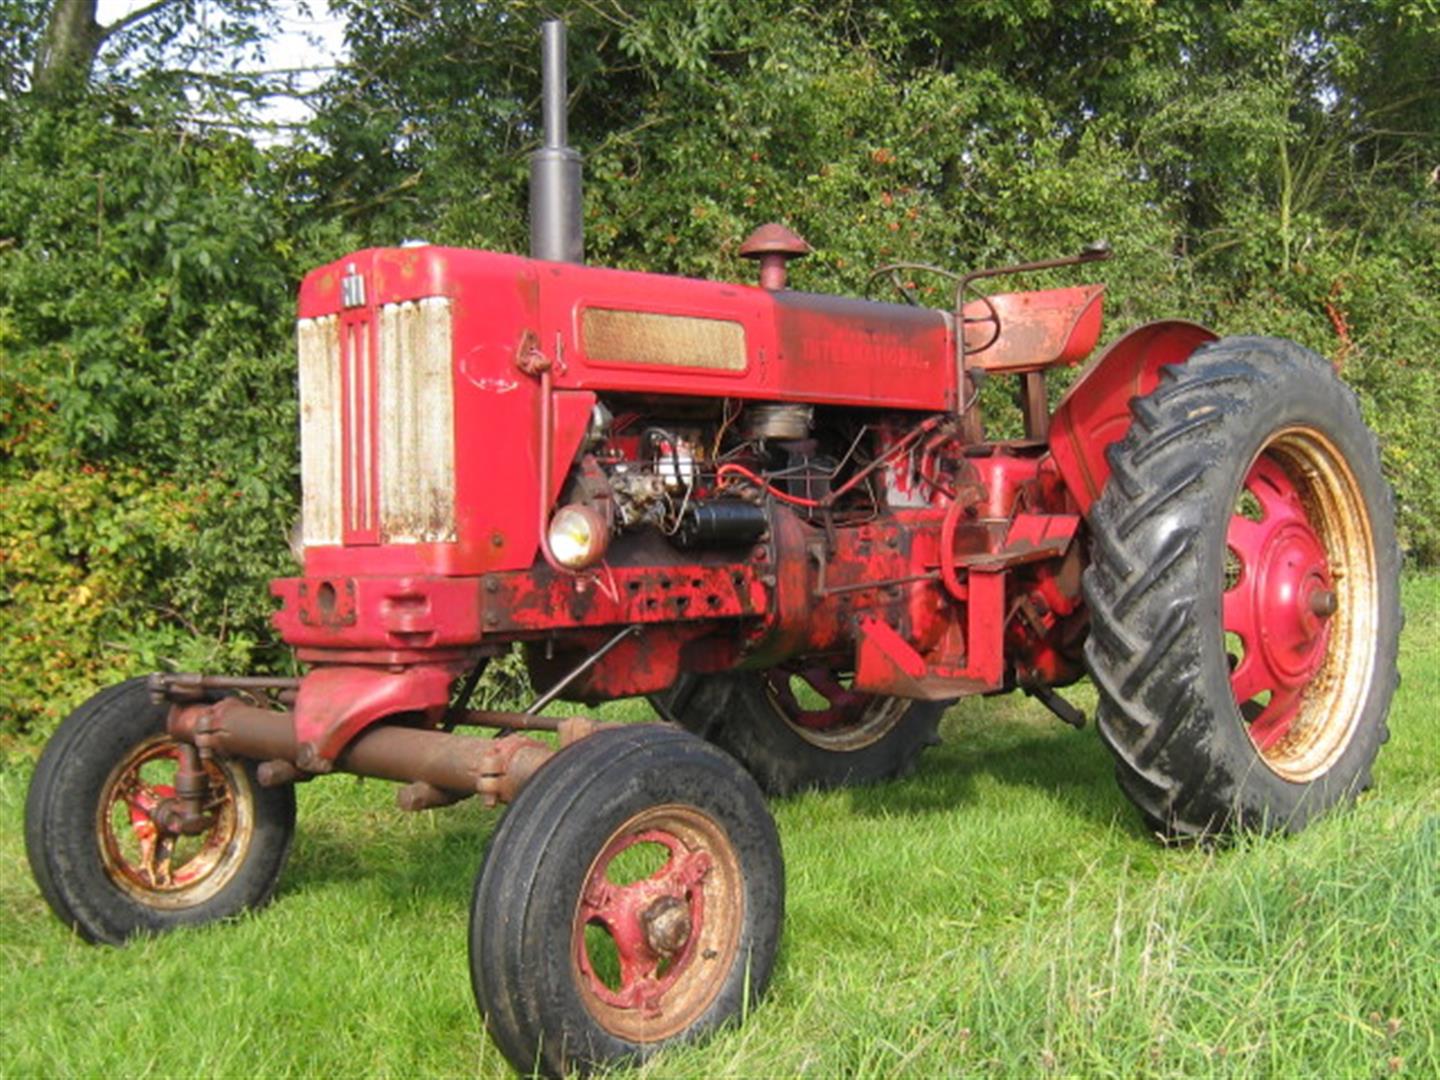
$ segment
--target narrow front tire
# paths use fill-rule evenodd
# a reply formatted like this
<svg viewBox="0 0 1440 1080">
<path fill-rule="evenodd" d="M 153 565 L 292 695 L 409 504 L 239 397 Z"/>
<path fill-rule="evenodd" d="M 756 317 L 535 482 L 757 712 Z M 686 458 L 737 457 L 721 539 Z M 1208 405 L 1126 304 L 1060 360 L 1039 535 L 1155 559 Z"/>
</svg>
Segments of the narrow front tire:
<svg viewBox="0 0 1440 1080">
<path fill-rule="evenodd" d="M 75 710 L 49 740 L 32 778 L 26 800 L 25 837 L 28 860 L 41 893 L 60 920 L 91 942 L 120 944 L 134 936 L 223 919 L 266 904 L 274 892 L 294 837 L 295 805 L 293 788 L 264 788 L 258 783 L 253 762 L 216 758 L 203 763 L 208 792 L 203 809 L 208 823 L 196 833 L 174 831 L 163 808 L 174 796 L 179 746 L 166 732 L 167 705 L 151 702 L 146 680 L 136 679 L 105 689 Z"/>
<path fill-rule="evenodd" d="M 765 989 L 773 968 L 784 911 L 783 867 L 776 829 L 756 784 L 732 759 L 692 735 L 652 724 L 595 733 L 555 755 L 523 789 L 494 834 L 478 877 L 471 912 L 471 972 L 477 1002 L 496 1045 L 521 1074 L 561 1075 L 643 1058 L 668 1045 L 694 1040 L 737 1018 Z"/>
</svg>

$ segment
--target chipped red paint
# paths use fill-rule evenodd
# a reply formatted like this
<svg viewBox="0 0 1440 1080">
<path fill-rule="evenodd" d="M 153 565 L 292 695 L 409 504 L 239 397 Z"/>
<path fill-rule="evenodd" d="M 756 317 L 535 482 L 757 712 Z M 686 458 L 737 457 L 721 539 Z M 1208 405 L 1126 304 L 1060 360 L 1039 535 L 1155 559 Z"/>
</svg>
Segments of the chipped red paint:
<svg viewBox="0 0 1440 1080">
<path fill-rule="evenodd" d="M 303 575 L 274 581 L 279 632 L 315 670 L 302 681 L 294 719 L 297 746 L 323 765 L 370 725 L 401 712 L 439 722 L 453 678 L 509 642 L 528 642 L 536 685 L 551 684 L 625 626 L 641 627 L 566 687 L 571 699 L 590 701 L 663 690 L 679 673 L 773 667 L 814 657 L 829 672 L 855 672 L 829 711 L 869 692 L 933 698 L 1000 689 L 1020 679 L 1058 683 L 1075 678 L 1085 622 L 1079 595 L 1080 523 L 1108 473 L 1102 450 L 1129 426 L 1128 399 L 1155 386 L 1161 365 L 1181 361 L 1213 334 L 1191 323 L 1159 323 L 1120 338 L 1077 381 L 1049 426 L 1049 440 L 974 445 L 978 424 L 958 408 L 956 318 L 920 308 L 426 246 L 362 251 L 310 274 L 300 292 L 301 317 L 338 315 L 342 331 L 374 337 L 382 306 L 443 296 L 453 330 L 454 538 L 445 542 L 385 543 L 372 527 L 381 485 L 378 456 L 369 460 L 368 482 L 345 494 L 343 544 L 307 547 Z M 693 556 L 658 539 L 614 541 L 602 560 L 578 573 L 547 560 L 541 532 L 582 456 L 604 487 L 587 434 L 597 402 L 619 393 L 633 403 L 690 398 L 881 409 L 869 458 L 836 490 L 804 498 L 770 484 L 744 464 L 713 472 L 720 497 L 764 499 L 770 531 L 753 547 Z M 998 294 L 966 306 L 967 365 L 1030 379 L 1031 426 L 1045 431 L 1041 370 L 1082 360 L 1099 338 L 1103 286 Z M 831 506 L 862 482 L 890 492 L 894 499 L 866 523 L 826 524 Z M 343 419 L 346 445 L 368 420 L 347 383 Z M 610 451 L 634 460 L 641 451 L 640 431 L 616 428 Z M 363 279 L 363 302 L 343 306 L 345 276 Z M 344 352 L 347 379 L 375 377 Z"/>
</svg>

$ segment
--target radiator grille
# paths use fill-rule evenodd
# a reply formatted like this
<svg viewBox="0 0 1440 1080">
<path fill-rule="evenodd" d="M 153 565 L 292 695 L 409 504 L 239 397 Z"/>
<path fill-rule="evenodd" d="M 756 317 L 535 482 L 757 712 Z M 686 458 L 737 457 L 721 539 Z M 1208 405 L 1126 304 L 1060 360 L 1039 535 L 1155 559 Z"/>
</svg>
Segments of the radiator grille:
<svg viewBox="0 0 1440 1080">
<path fill-rule="evenodd" d="M 309 545 L 333 545 L 341 543 L 342 527 L 341 483 L 342 458 L 339 404 L 340 397 L 339 326 L 337 316 L 300 320 L 297 326 L 297 337 L 303 502 L 302 507 L 302 525 L 305 543 Z"/>
<path fill-rule="evenodd" d="M 304 538 L 310 546 L 388 542 L 442 542 L 455 540 L 453 391 L 451 369 L 452 334 L 450 301 L 441 297 L 381 306 L 373 323 L 365 312 L 300 320 L 297 327 L 299 366 Z"/>
<path fill-rule="evenodd" d="M 383 409 L 380 420 L 379 460 L 383 540 L 398 542 L 438 542 L 455 540 L 454 475 L 454 440 L 450 302 L 439 297 L 388 305 L 380 310 L 379 388 Z"/>
<path fill-rule="evenodd" d="M 371 327 L 367 317 L 347 317 L 342 320 L 342 360 L 344 404 L 342 411 L 342 436 L 345 456 L 344 469 L 345 480 L 343 496 L 345 531 L 344 539 L 350 543 L 373 543 L 378 541 L 377 527 L 374 438 L 376 420 L 375 401 L 375 374 L 371 346 Z"/>
</svg>

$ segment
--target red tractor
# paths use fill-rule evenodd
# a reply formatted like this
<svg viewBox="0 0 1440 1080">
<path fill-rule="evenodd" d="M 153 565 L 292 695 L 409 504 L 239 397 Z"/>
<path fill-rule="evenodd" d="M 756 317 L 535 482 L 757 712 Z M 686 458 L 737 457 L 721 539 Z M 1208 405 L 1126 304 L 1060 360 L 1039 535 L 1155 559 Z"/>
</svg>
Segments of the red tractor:
<svg viewBox="0 0 1440 1080">
<path fill-rule="evenodd" d="M 760 287 L 581 266 L 577 155 L 564 144 L 562 35 L 554 23 L 546 32 L 546 143 L 533 162 L 533 258 L 422 245 L 361 251 L 308 275 L 299 293 L 298 342 L 303 488 L 303 574 L 274 581 L 277 628 L 307 671 L 300 679 L 163 674 L 109 688 L 71 714 L 44 751 L 29 790 L 25 838 L 37 883 L 57 914 L 87 939 L 104 942 L 230 916 L 272 896 L 294 833 L 294 782 L 337 771 L 396 780 L 409 811 L 478 797 L 510 804 L 489 845 L 473 898 L 470 957 L 475 993 L 495 1042 L 520 1071 L 558 1072 L 637 1057 L 731 1021 L 767 986 L 780 936 L 784 893 L 780 846 L 762 795 L 896 777 L 911 768 L 955 698 L 1022 689 L 1077 726 L 1085 719 L 1057 690 L 1089 674 L 1099 691 L 1098 725 L 1124 791 L 1156 829 L 1184 836 L 1298 827 L 1366 786 L 1396 680 L 1398 554 L 1389 489 L 1354 397 L 1319 355 L 1272 337 L 1223 338 L 1190 321 L 1151 322 L 1116 339 L 1049 409 L 1046 371 L 1086 359 L 1100 336 L 1103 286 L 984 294 L 977 280 L 1105 258 L 1107 251 L 956 276 L 951 310 L 919 307 L 905 283 L 914 267 L 884 268 L 900 292 L 894 304 L 787 290 L 785 263 L 808 249 L 781 226 L 759 228 L 740 251 L 760 262 Z M 542 696 L 523 712 L 474 711 L 468 701 L 486 662 L 520 644 Z M 618 726 L 542 714 L 554 699 L 590 702 L 647 694 L 664 723 Z M 1016 380 L 1025 437 L 987 440 L 976 401 L 982 379 Z M 620 874 L 648 848 L 648 871 Z"/>
</svg>

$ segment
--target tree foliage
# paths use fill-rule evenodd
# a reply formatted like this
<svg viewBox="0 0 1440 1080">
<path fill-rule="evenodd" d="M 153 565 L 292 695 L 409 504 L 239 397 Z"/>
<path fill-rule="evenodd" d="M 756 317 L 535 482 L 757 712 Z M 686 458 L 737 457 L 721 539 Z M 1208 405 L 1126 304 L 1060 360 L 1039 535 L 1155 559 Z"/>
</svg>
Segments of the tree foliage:
<svg viewBox="0 0 1440 1080">
<path fill-rule="evenodd" d="M 204 120 L 185 56 L 198 0 L 165 4 L 166 17 L 114 41 L 144 63 L 103 66 L 63 100 L 29 88 L 53 7 L 28 0 L 0 0 L 7 51 L 0 83 L 0 416 L 1 607 L 23 632 L 5 646 L 0 721 L 44 724 L 109 674 L 169 663 L 222 667 L 281 662 L 266 646 L 264 578 L 279 567 L 296 498 L 291 294 L 304 269 L 354 246 L 425 240 L 522 251 L 526 242 L 526 154 L 537 143 L 538 21 L 558 13 L 571 25 L 572 138 L 586 154 L 587 256 L 596 263 L 714 277 L 748 277 L 733 254 L 754 224 L 783 219 L 817 250 L 794 268 L 797 287 L 857 293 L 875 264 L 900 257 L 961 268 L 1072 251 L 1097 236 L 1111 239 L 1109 332 L 1163 315 L 1200 319 L 1222 331 L 1289 335 L 1331 357 L 1360 394 L 1398 492 L 1404 542 L 1414 560 L 1440 559 L 1440 372 L 1440 5 L 1434 0 L 1112 0 L 1082 5 L 1046 0 L 978 0 L 960 9 L 931 0 L 795 5 L 774 0 L 595 0 L 567 5 L 450 0 L 423 5 L 333 2 L 347 23 L 350 59 L 321 91 L 316 119 L 297 140 L 261 144 Z M 268 3 L 217 0 L 222 34 L 209 48 L 247 48 L 262 39 Z"/>
</svg>

